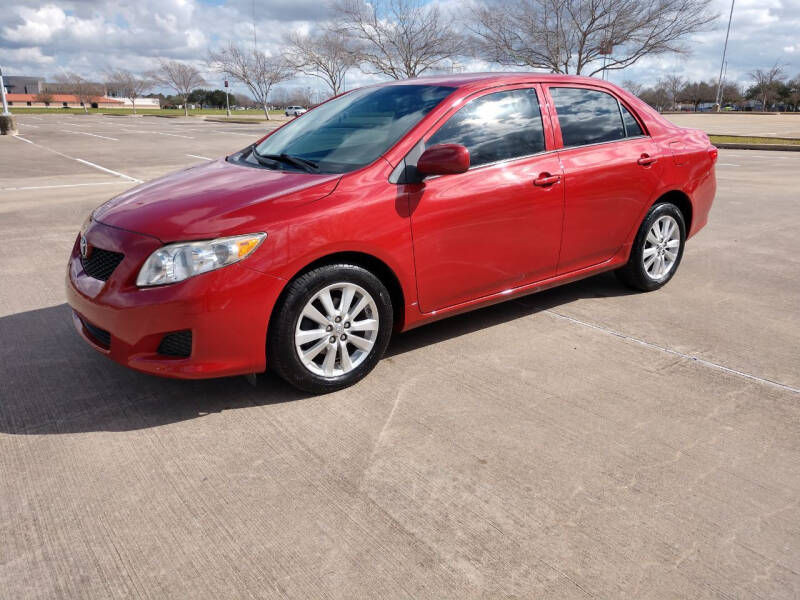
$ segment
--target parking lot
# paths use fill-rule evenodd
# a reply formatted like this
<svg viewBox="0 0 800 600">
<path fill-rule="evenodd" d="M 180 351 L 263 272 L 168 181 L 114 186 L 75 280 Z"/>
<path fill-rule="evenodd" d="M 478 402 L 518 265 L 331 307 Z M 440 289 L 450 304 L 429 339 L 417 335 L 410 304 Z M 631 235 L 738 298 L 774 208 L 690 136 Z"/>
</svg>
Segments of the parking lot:
<svg viewBox="0 0 800 600">
<path fill-rule="evenodd" d="M 667 287 L 650 294 L 632 293 L 607 274 L 440 322 L 397 336 L 374 372 L 355 387 L 327 396 L 305 397 L 269 374 L 252 385 L 243 377 L 189 382 L 160 379 L 126 370 L 94 352 L 75 333 L 62 287 L 67 256 L 82 222 L 94 206 L 142 181 L 237 150 L 258 138 L 271 124 L 232 124 L 180 119 L 25 114 L 18 138 L 0 136 L 0 341 L 0 598 L 468 598 L 797 598 L 800 594 L 800 260 L 800 152 L 719 151 L 717 199 L 708 226 L 689 242 L 679 271 Z"/>
<path fill-rule="evenodd" d="M 716 114 L 710 113 L 689 113 L 665 114 L 666 118 L 680 126 L 698 128 L 712 134 L 762 137 L 793 138 L 800 138 L 800 114 L 795 113 L 773 114 L 757 114 L 742 112 Z"/>
</svg>

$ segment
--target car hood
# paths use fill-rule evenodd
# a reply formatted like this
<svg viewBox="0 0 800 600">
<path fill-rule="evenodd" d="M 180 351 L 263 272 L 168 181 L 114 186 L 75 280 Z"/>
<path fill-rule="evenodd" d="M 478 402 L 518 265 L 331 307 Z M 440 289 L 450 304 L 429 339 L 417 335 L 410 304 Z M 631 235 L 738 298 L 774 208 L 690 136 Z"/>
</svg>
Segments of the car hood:
<svg viewBox="0 0 800 600">
<path fill-rule="evenodd" d="M 240 166 L 221 159 L 173 173 L 136 187 L 106 202 L 93 213 L 93 219 L 103 224 L 153 236 L 165 242 L 208 238 L 264 230 L 270 204 L 278 199 L 303 203 L 316 200 L 330 194 L 335 188 L 341 175 L 320 175 Z"/>
</svg>

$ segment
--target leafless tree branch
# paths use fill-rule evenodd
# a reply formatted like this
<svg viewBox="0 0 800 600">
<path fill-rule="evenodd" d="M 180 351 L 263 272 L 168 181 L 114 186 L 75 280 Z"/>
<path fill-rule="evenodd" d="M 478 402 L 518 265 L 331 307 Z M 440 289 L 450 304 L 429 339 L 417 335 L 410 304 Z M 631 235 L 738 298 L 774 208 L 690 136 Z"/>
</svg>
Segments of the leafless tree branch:
<svg viewBox="0 0 800 600">
<path fill-rule="evenodd" d="M 266 118 L 270 119 L 269 112 L 268 97 L 273 86 L 291 77 L 293 70 L 282 57 L 276 57 L 270 56 L 259 50 L 248 51 L 237 45 L 232 43 L 218 51 L 209 54 L 209 62 L 212 68 L 244 84 L 250 91 L 255 101 L 262 107 Z"/>
<path fill-rule="evenodd" d="M 183 99 L 184 113 L 188 116 L 187 98 L 192 91 L 207 83 L 197 68 L 192 65 L 176 61 L 161 60 L 158 68 L 152 75 L 153 80 L 174 90 Z"/>
</svg>

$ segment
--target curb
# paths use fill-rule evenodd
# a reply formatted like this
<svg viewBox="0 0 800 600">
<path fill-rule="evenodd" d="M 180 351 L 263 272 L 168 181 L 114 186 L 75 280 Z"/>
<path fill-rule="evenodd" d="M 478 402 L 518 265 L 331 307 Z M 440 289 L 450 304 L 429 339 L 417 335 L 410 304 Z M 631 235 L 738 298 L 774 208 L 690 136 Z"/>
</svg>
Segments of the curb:
<svg viewBox="0 0 800 600">
<path fill-rule="evenodd" d="M 774 151 L 800 151 L 800 144 L 794 145 L 766 144 L 750 144 L 728 143 L 712 143 L 715 147 L 719 149 L 759 150 Z"/>
</svg>

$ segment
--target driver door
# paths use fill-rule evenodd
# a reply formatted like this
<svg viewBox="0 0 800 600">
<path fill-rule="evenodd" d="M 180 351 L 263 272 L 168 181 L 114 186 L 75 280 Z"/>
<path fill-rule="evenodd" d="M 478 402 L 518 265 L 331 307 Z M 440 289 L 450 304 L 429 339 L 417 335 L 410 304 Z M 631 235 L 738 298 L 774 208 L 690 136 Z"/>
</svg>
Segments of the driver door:
<svg viewBox="0 0 800 600">
<path fill-rule="evenodd" d="M 422 312 L 429 313 L 555 275 L 561 239 L 564 204 L 564 188 L 560 163 L 555 153 L 547 151 L 545 140 L 551 140 L 548 121 L 546 128 L 539 106 L 538 86 L 504 88 L 476 95 L 423 140 L 424 147 L 445 143 L 461 144 L 470 151 L 471 166 L 467 172 L 426 178 L 422 183 L 404 185 L 409 196 L 419 303 Z"/>
</svg>

